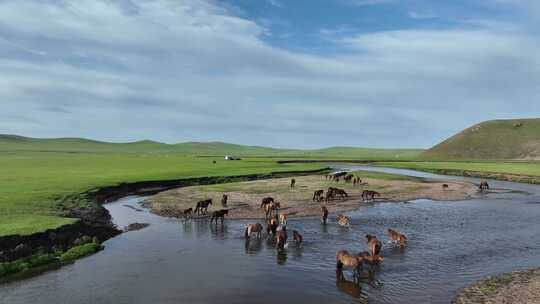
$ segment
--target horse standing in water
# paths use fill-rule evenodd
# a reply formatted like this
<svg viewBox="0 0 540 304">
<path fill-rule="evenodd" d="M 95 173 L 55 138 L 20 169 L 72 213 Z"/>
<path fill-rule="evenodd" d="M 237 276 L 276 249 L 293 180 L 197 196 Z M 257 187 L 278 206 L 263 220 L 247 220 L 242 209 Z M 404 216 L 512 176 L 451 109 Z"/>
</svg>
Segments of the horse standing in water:
<svg viewBox="0 0 540 304">
<path fill-rule="evenodd" d="M 382 247 L 382 243 L 375 237 L 377 236 L 369 235 L 370 234 L 366 235 L 367 243 L 368 246 L 371 252 L 371 255 L 374 256 L 378 256 L 380 253 Z"/>
<path fill-rule="evenodd" d="M 255 233 L 257 234 L 257 239 L 260 239 L 262 230 L 263 229 L 261 224 L 257 223 L 255 224 L 248 224 L 245 229 L 245 239 L 248 240 L 250 239 L 252 234 Z"/>
<path fill-rule="evenodd" d="M 277 236 L 276 246 L 278 250 L 283 250 L 288 237 L 287 235 L 286 228 L 287 227 L 283 227 L 282 229 L 278 231 Z"/>
<path fill-rule="evenodd" d="M 346 267 L 353 268 L 354 270 L 354 276 L 357 277 L 360 275 L 360 271 L 363 266 L 363 258 L 362 256 L 351 253 L 345 250 L 341 250 L 336 253 L 336 268 L 339 272 L 340 271 L 342 270 L 344 266 Z"/>
<path fill-rule="evenodd" d="M 273 217 L 271 218 L 266 220 L 267 228 L 267 233 L 269 237 L 271 235 L 275 237 L 277 232 L 278 224 L 278 222 L 277 217 Z"/>
<path fill-rule="evenodd" d="M 403 247 L 405 246 L 407 239 L 405 235 L 394 230 L 389 228 L 387 231 L 388 234 L 393 242 L 399 242 L 400 246 Z"/>
<path fill-rule="evenodd" d="M 293 239 L 295 242 L 297 247 L 301 247 L 303 242 L 303 238 L 301 234 L 296 230 L 293 230 Z"/>
<path fill-rule="evenodd" d="M 489 183 L 488 185 L 487 181 L 482 181 L 479 186 L 479 190 L 482 191 L 489 190 L 490 188 Z"/>
<path fill-rule="evenodd" d="M 218 219 L 223 223 L 225 215 L 228 215 L 228 209 L 220 209 L 222 210 L 215 211 L 213 212 L 212 217 L 210 223 L 215 220 L 215 222 L 217 225 Z"/>
<path fill-rule="evenodd" d="M 328 213 L 329 213 L 327 208 L 325 206 L 321 206 L 322 218 L 322 223 L 325 224 L 327 223 Z"/>
<path fill-rule="evenodd" d="M 212 199 L 208 199 L 204 200 L 197 202 L 195 212 L 197 214 L 207 215 L 207 210 L 209 205 L 212 205 Z"/>
<path fill-rule="evenodd" d="M 341 214 L 342 215 L 338 215 L 337 218 L 339 225 L 346 227 L 349 227 L 350 225 L 350 221 L 349 217 L 346 216 Z"/>
</svg>

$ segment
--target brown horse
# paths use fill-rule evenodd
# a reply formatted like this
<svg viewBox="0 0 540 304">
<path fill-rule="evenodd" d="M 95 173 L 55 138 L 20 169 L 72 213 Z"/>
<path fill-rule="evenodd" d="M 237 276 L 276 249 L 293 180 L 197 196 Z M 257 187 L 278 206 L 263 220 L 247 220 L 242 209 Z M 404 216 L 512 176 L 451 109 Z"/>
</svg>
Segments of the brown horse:
<svg viewBox="0 0 540 304">
<path fill-rule="evenodd" d="M 314 192 L 312 200 L 314 201 L 318 201 L 320 202 L 323 198 L 324 190 L 318 190 L 314 191 Z"/>
<path fill-rule="evenodd" d="M 479 190 L 481 191 L 488 190 L 490 189 L 489 183 L 488 185 L 487 181 L 482 181 L 479 186 Z"/>
<path fill-rule="evenodd" d="M 266 205 L 274 202 L 274 198 L 270 197 L 266 197 L 262 199 L 261 205 L 261 209 L 264 209 L 265 204 Z"/>
<path fill-rule="evenodd" d="M 260 239 L 262 230 L 263 228 L 261 224 L 258 223 L 254 224 L 248 224 L 245 229 L 245 233 L 244 235 L 247 241 L 248 240 L 250 239 L 252 234 L 255 233 L 257 234 L 257 238 Z"/>
<path fill-rule="evenodd" d="M 215 222 L 217 225 L 218 219 L 223 223 L 225 215 L 228 215 L 228 209 L 220 209 L 222 210 L 215 211 L 213 212 L 212 217 L 210 223 L 215 220 Z"/>
<path fill-rule="evenodd" d="M 370 234 L 366 235 L 367 243 L 368 247 L 371 252 L 371 255 L 374 256 L 379 255 L 382 247 L 382 243 L 375 237 L 377 236 L 369 235 Z"/>
<path fill-rule="evenodd" d="M 185 218 L 190 218 L 192 216 L 193 212 L 193 208 L 187 208 L 182 211 L 184 219 Z"/>
<path fill-rule="evenodd" d="M 223 194 L 222 197 L 221 201 L 222 207 L 227 207 L 228 197 L 228 195 L 227 194 Z"/>
<path fill-rule="evenodd" d="M 263 208 L 265 213 L 265 217 L 271 216 L 273 214 L 271 213 L 277 214 L 277 212 L 280 208 L 280 203 L 278 202 L 271 202 L 273 203 L 266 204 Z"/>
<path fill-rule="evenodd" d="M 295 242 L 297 247 L 301 247 L 303 242 L 303 238 L 301 234 L 296 230 L 293 230 L 293 239 Z"/>
<path fill-rule="evenodd" d="M 445 190 L 449 189 L 449 185 L 447 184 L 442 184 L 442 186 L 441 186 L 443 190 Z"/>
<path fill-rule="evenodd" d="M 387 231 L 388 234 L 393 242 L 399 242 L 400 246 L 403 247 L 404 247 L 407 241 L 407 239 L 405 235 L 394 230 L 389 228 Z"/>
<path fill-rule="evenodd" d="M 280 213 L 279 215 L 279 219 L 280 225 L 281 227 L 285 227 L 287 224 L 287 215 L 284 213 Z"/>
<path fill-rule="evenodd" d="M 334 194 L 336 198 L 342 199 L 344 200 L 348 199 L 348 195 L 345 190 L 341 189 L 335 189 L 335 190 Z"/>
<path fill-rule="evenodd" d="M 267 228 L 267 233 L 270 237 L 270 235 L 275 236 L 277 232 L 278 225 L 278 221 L 276 217 L 272 217 L 272 218 L 266 220 Z"/>
<path fill-rule="evenodd" d="M 325 224 L 327 223 L 328 213 L 329 213 L 327 208 L 325 206 L 321 206 L 322 218 L 322 223 Z"/>
<path fill-rule="evenodd" d="M 364 190 L 361 195 L 362 198 L 364 202 L 371 201 L 375 199 L 375 197 L 380 197 L 380 193 L 376 192 L 377 191 L 368 190 Z"/>
<path fill-rule="evenodd" d="M 350 225 L 350 221 L 349 217 L 341 214 L 337 216 L 337 218 L 339 225 L 346 227 L 349 227 Z"/>
<path fill-rule="evenodd" d="M 278 250 L 283 250 L 288 237 L 287 235 L 286 228 L 287 227 L 282 227 L 282 229 L 277 232 L 276 242 L 276 246 Z"/>
<path fill-rule="evenodd" d="M 336 269 L 338 270 L 342 270 L 344 266 L 346 267 L 353 268 L 355 277 L 359 276 L 361 268 L 363 267 L 363 257 L 349 252 L 345 250 L 341 250 L 336 253 Z"/>
<path fill-rule="evenodd" d="M 369 252 L 364 251 L 358 255 L 361 256 L 363 258 L 363 262 L 366 264 L 371 265 L 377 265 L 381 263 L 384 259 L 384 258 L 379 255 L 370 255 Z"/>
<path fill-rule="evenodd" d="M 291 179 L 290 186 L 292 188 L 294 188 L 296 183 L 296 181 L 293 177 L 293 179 Z"/>
<path fill-rule="evenodd" d="M 196 203 L 195 213 L 198 214 L 206 215 L 207 214 L 207 210 L 209 205 L 212 205 L 212 199 L 205 199 L 207 200 L 202 200 Z"/>
</svg>

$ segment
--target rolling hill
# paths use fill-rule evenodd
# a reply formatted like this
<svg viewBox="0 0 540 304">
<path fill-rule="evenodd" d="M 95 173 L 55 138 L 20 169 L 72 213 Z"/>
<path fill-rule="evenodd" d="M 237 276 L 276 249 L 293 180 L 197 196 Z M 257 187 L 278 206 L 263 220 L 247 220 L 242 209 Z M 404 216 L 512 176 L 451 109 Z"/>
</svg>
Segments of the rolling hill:
<svg viewBox="0 0 540 304">
<path fill-rule="evenodd" d="M 511 120 L 493 120 L 480 123 L 464 130 L 431 148 L 422 153 L 420 158 L 430 160 L 540 160 L 540 119 L 515 119 Z"/>
<path fill-rule="evenodd" d="M 77 153 L 174 153 L 188 155 L 213 156 L 230 154 L 238 156 L 298 157 L 309 158 L 323 158 L 327 157 L 362 159 L 411 159 L 419 155 L 424 150 L 416 149 L 387 149 L 344 147 L 334 147 L 312 150 L 290 149 L 281 149 L 266 147 L 241 145 L 219 142 L 189 142 L 174 144 L 168 144 L 147 140 L 125 143 L 113 143 L 80 138 L 32 138 L 15 135 L 0 135 L 0 152 L 54 152 Z"/>
</svg>

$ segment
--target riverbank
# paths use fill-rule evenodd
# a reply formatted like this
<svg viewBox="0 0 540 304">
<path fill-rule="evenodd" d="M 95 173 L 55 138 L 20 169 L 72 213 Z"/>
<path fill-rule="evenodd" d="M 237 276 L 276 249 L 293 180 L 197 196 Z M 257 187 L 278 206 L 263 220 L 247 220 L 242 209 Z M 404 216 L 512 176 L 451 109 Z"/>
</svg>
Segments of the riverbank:
<svg viewBox="0 0 540 304">
<path fill-rule="evenodd" d="M 375 190 L 382 194 L 376 201 L 400 202 L 423 198 L 442 201 L 452 201 L 469 199 L 478 196 L 476 185 L 465 182 L 445 182 L 450 187 L 443 189 L 443 182 L 436 182 L 396 175 L 361 171 L 353 173 L 362 179 L 362 184 L 356 185 L 349 183 L 329 181 L 322 175 L 295 176 L 296 184 L 294 188 L 290 188 L 290 178 L 231 183 L 208 186 L 201 186 L 185 187 L 162 192 L 145 200 L 143 205 L 159 215 L 173 217 L 181 216 L 183 209 L 194 208 L 197 201 L 210 198 L 215 202 L 208 208 L 209 212 L 222 209 L 220 201 L 223 194 L 227 194 L 229 198 L 227 207 L 230 211 L 228 217 L 232 219 L 255 219 L 263 217 L 260 204 L 263 197 L 272 197 L 281 204 L 281 210 L 291 217 L 296 217 L 320 215 L 320 204 L 326 205 L 330 213 L 344 212 L 354 210 L 365 204 L 360 196 L 363 190 Z M 314 190 L 325 189 L 329 187 L 338 187 L 344 189 L 349 195 L 349 200 L 337 200 L 326 203 L 313 202 L 312 198 Z"/>
<path fill-rule="evenodd" d="M 540 303 L 540 267 L 533 269 L 516 271 L 498 276 L 485 278 L 465 288 L 453 299 L 452 304 L 467 304 L 488 303 L 492 304 L 515 303 L 527 304 Z"/>
</svg>

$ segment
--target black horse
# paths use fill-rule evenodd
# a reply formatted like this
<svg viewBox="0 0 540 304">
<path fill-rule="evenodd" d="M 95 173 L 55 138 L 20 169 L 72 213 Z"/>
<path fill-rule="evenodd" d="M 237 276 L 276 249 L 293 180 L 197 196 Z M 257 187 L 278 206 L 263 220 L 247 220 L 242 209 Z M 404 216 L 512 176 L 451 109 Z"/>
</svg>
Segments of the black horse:
<svg viewBox="0 0 540 304">
<path fill-rule="evenodd" d="M 228 215 L 228 209 L 220 209 L 222 210 L 215 211 L 213 212 L 212 217 L 210 222 L 211 224 L 214 220 L 217 225 L 218 219 L 222 221 L 220 222 L 223 223 L 225 215 Z"/>
<path fill-rule="evenodd" d="M 198 214 L 206 215 L 207 214 L 207 210 L 209 205 L 212 205 L 212 199 L 208 199 L 204 200 L 198 201 L 195 209 L 195 213 Z"/>
</svg>

